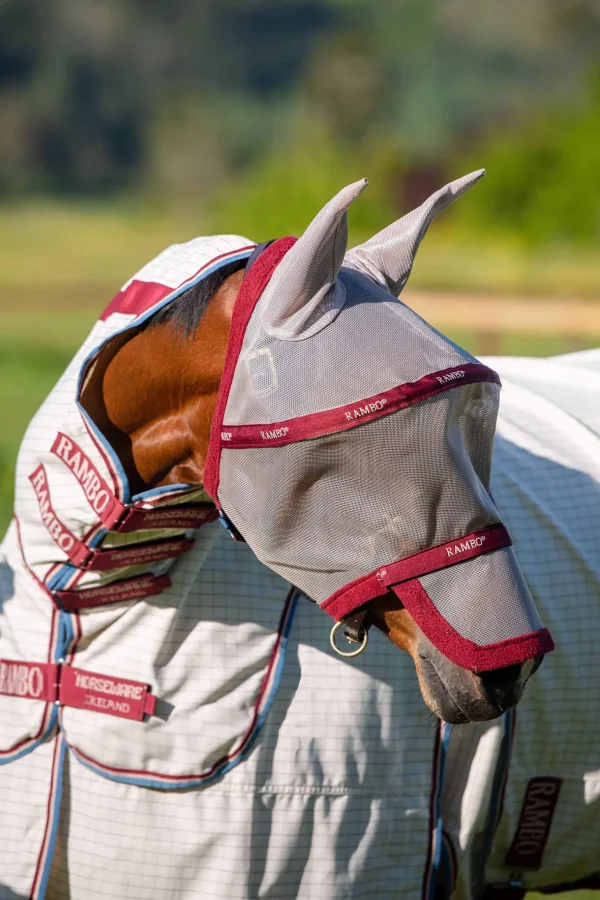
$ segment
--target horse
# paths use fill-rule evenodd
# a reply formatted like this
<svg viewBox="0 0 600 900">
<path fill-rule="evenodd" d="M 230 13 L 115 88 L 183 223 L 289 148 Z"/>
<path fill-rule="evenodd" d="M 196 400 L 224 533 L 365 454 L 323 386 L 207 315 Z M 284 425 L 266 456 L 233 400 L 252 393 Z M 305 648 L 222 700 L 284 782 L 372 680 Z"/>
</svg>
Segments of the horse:
<svg viewBox="0 0 600 900">
<path fill-rule="evenodd" d="M 505 529 L 504 494 L 491 464 L 499 385 L 498 375 L 439 334 L 398 300 L 429 222 L 483 174 L 476 173 L 444 187 L 419 208 L 361 246 L 347 252 L 347 209 L 366 184 L 351 185 L 326 205 L 297 242 L 284 238 L 260 247 L 236 235 L 197 240 L 165 251 L 119 292 L 30 426 L 20 452 L 16 481 L 16 516 L 3 545 L 0 713 L 5 729 L 0 790 L 9 813 L 3 833 L 0 897 L 202 896 L 215 897 L 389 897 L 480 896 L 490 882 L 520 890 L 531 883 L 503 871 L 502 841 L 523 791 L 511 794 L 511 777 L 518 760 L 513 713 L 531 676 L 554 645 L 530 597 L 548 615 L 543 592 L 519 565 L 508 531 L 519 534 L 519 561 L 528 547 L 517 514 Z M 344 663 L 331 654 L 319 604 L 345 627 L 352 646 L 371 646 L 359 659 Z M 411 683 L 411 668 L 437 724 L 433 731 Z"/>
</svg>

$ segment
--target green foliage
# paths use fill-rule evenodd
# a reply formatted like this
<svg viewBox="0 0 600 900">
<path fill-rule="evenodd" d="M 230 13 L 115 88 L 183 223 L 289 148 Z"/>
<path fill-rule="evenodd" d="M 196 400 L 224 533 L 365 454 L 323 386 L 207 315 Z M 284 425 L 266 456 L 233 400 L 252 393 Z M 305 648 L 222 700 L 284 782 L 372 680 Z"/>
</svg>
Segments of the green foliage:
<svg viewBox="0 0 600 900">
<path fill-rule="evenodd" d="M 596 243 L 600 237 L 600 166 L 597 161 L 600 145 L 600 76 L 595 81 L 585 108 L 552 116 L 544 115 L 527 122 L 524 127 L 506 132 L 494 132 L 478 145 L 476 156 L 469 154 L 460 164 L 467 168 L 484 159 L 489 174 L 470 200 L 457 211 L 456 222 L 471 232 L 484 232 L 491 236 L 500 232 L 516 234 L 529 243 Z"/>
<path fill-rule="evenodd" d="M 369 176 L 370 184 L 353 206 L 349 216 L 352 235 L 355 241 L 362 240 L 388 224 L 397 216 L 386 192 L 389 169 L 397 165 L 396 154 L 364 151 L 359 154 L 349 152 L 347 147 L 335 141 L 324 127 L 309 122 L 298 126 L 289 142 L 258 162 L 221 194 L 210 219 L 213 231 L 237 231 L 259 242 L 288 234 L 300 235 L 316 213 L 333 195 L 347 184 Z"/>
</svg>

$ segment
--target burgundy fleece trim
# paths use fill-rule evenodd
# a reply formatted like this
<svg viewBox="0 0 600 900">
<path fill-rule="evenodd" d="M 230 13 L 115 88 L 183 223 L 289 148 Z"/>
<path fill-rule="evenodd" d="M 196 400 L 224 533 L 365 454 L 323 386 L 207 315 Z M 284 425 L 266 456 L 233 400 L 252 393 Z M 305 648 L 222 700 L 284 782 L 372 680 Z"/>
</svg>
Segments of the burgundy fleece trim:
<svg viewBox="0 0 600 900">
<path fill-rule="evenodd" d="M 510 546 L 512 541 L 505 527 L 499 524 L 444 543 L 384 566 L 359 578 L 335 592 L 321 604 L 322 608 L 337 620 L 342 619 L 355 609 L 376 597 L 385 595 L 391 586 L 465 561 L 480 555 Z"/>
<path fill-rule="evenodd" d="M 392 589 L 417 624 L 438 650 L 452 662 L 474 672 L 481 672 L 520 663 L 553 650 L 554 643 L 548 630 L 544 628 L 537 631 L 488 645 L 479 645 L 461 636 L 441 615 L 418 580 L 412 581 L 393 586 Z"/>
<path fill-rule="evenodd" d="M 275 241 L 261 253 L 243 282 L 234 307 L 227 353 L 213 420 L 208 451 L 204 471 L 204 488 L 219 508 L 218 496 L 220 457 L 220 444 L 223 419 L 235 370 L 248 323 L 256 305 L 276 267 L 287 252 L 296 241 L 295 237 L 287 237 Z"/>
<path fill-rule="evenodd" d="M 352 403 L 326 410 L 272 423 L 245 425 L 223 425 L 220 447 L 228 449 L 241 449 L 280 446 L 328 434 L 344 431 L 390 414 L 459 386 L 481 382 L 501 384 L 498 374 L 484 365 L 467 363 L 431 373 L 412 383 L 405 383 L 364 399 L 358 399 Z"/>
</svg>

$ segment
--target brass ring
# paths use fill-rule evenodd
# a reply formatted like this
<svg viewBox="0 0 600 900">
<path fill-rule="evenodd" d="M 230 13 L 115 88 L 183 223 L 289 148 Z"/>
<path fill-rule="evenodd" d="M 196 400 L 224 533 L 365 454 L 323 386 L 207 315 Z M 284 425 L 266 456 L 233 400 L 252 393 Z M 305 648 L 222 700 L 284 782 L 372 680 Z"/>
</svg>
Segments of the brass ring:
<svg viewBox="0 0 600 900">
<path fill-rule="evenodd" d="M 363 629 L 363 635 L 362 642 L 356 650 L 348 651 L 344 651 L 339 648 L 336 643 L 336 636 L 339 629 L 345 624 L 343 619 L 335 623 L 331 629 L 330 638 L 330 642 L 331 646 L 336 653 L 343 657 L 348 658 L 358 657 L 366 648 L 368 644 L 368 633 L 367 629 Z M 351 643 L 355 642 L 349 641 Z"/>
</svg>

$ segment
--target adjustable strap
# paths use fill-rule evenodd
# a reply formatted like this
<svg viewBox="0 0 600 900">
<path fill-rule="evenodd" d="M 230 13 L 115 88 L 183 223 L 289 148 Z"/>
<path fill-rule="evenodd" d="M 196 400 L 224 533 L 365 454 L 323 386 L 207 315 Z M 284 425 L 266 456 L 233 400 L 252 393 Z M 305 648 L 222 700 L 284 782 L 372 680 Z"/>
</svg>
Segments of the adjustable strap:
<svg viewBox="0 0 600 900">
<path fill-rule="evenodd" d="M 155 712 L 156 696 L 152 694 L 150 685 L 135 681 L 87 671 L 66 665 L 37 663 L 12 660 L 0 660 L 0 694 L 46 702 L 53 702 L 57 705 L 89 710 L 127 719 L 142 721 L 145 715 L 151 715 Z"/>
<path fill-rule="evenodd" d="M 136 600 L 146 597 L 160 594 L 164 590 L 171 586 L 171 580 L 167 575 L 158 577 L 148 574 L 139 577 L 119 580 L 106 585 L 84 589 L 56 591 L 52 594 L 55 603 L 58 608 L 71 612 L 76 610 L 87 609 L 113 603 Z"/>
<path fill-rule="evenodd" d="M 360 609 L 348 616 L 344 621 L 344 636 L 350 641 L 356 643 L 362 643 L 365 635 L 368 631 L 373 623 L 369 621 L 367 609 Z"/>
<path fill-rule="evenodd" d="M 102 550 L 92 550 L 79 542 L 68 552 L 69 559 L 74 565 L 87 571 L 102 571 L 138 565 L 144 565 L 179 556 L 183 553 L 189 551 L 194 544 L 194 540 L 181 538 L 173 540 L 168 539 L 163 541 Z"/>
<path fill-rule="evenodd" d="M 111 530 L 121 533 L 127 533 L 140 530 L 161 529 L 196 529 L 217 519 L 220 515 L 213 504 L 203 504 L 160 507 L 149 509 L 131 507 L 126 509 L 124 513 L 117 523 Z"/>
</svg>

